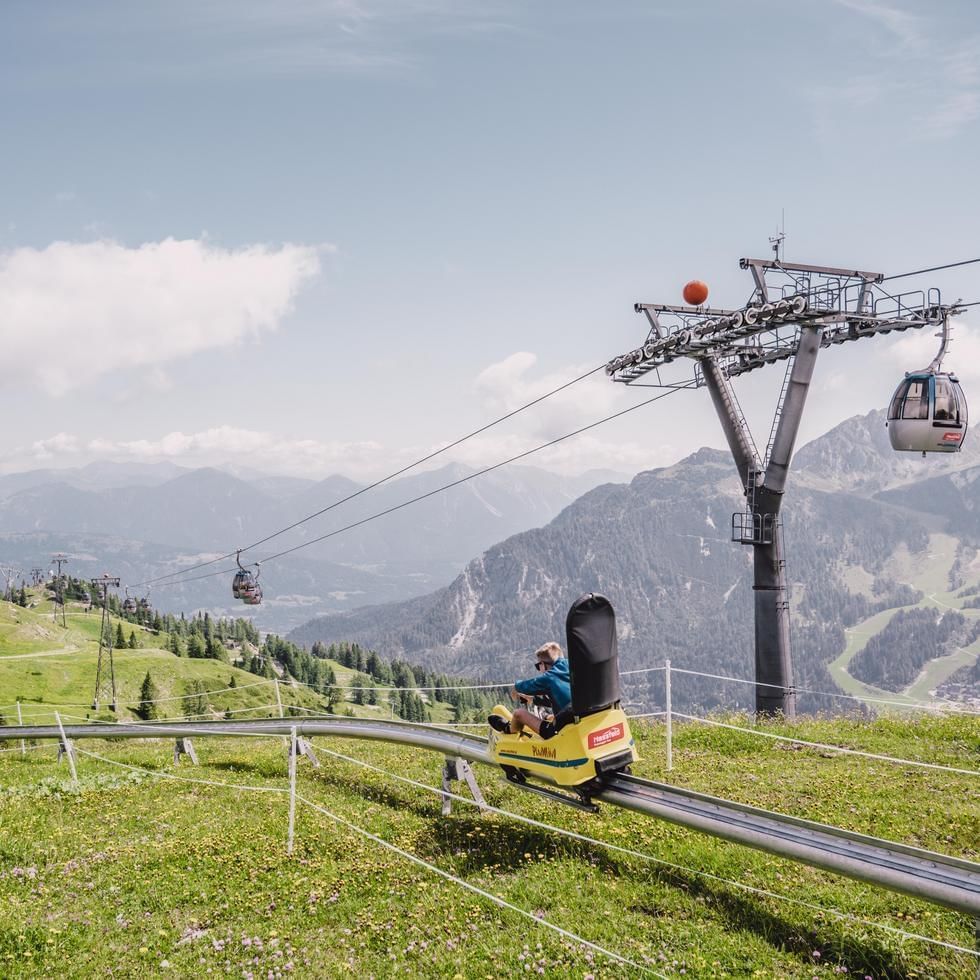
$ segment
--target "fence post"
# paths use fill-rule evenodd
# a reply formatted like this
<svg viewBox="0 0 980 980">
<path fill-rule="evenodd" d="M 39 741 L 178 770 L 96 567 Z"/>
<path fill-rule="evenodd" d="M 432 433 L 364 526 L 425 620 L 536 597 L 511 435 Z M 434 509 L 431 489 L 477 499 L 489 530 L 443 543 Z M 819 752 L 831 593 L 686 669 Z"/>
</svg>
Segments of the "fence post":
<svg viewBox="0 0 980 980">
<path fill-rule="evenodd" d="M 291 741 L 289 755 L 289 780 L 290 784 L 287 853 L 289 855 L 293 854 L 294 838 L 296 793 L 297 743 L 297 729 L 295 725 L 291 729 Z"/>
<path fill-rule="evenodd" d="M 667 771 L 672 771 L 672 718 L 671 695 L 671 666 L 670 661 L 668 658 L 665 662 L 665 686 L 666 720 L 666 739 Z"/>
<path fill-rule="evenodd" d="M 61 718 L 60 713 L 56 711 L 55 715 L 60 732 L 62 745 L 64 746 L 66 755 L 68 759 L 73 781 L 76 787 L 78 786 L 78 780 L 76 766 L 74 756 L 74 750 L 73 746 L 67 738 L 64 729 Z"/>
<path fill-rule="evenodd" d="M 18 700 L 16 704 L 18 719 L 18 726 L 22 727 L 23 723 L 20 703 Z M 25 741 L 21 738 L 20 743 L 22 756 L 26 756 L 26 752 Z"/>
<path fill-rule="evenodd" d="M 279 682 L 278 678 L 274 679 L 276 698 L 278 709 L 279 718 L 284 719 L 284 710 L 281 695 Z M 289 739 L 284 736 L 283 741 L 284 746 L 289 746 Z"/>
</svg>

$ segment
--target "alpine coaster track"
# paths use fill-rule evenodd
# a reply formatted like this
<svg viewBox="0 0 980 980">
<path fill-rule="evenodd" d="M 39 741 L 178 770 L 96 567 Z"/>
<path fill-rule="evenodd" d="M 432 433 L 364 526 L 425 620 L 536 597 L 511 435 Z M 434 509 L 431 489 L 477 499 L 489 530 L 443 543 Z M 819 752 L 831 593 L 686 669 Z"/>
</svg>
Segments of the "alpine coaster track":
<svg viewBox="0 0 980 980">
<path fill-rule="evenodd" d="M 621 773 L 607 776 L 603 788 L 592 794 L 592 799 L 666 820 L 685 827 L 948 907 L 980 920 L 980 864 L 672 786 Z M 297 719 L 64 725 L 64 735 L 68 740 L 86 738 L 190 738 L 198 736 L 247 735 L 288 735 L 294 727 L 298 735 L 358 738 L 407 745 L 487 765 L 491 764 L 485 739 L 405 722 L 331 718 Z M 3 731 L 3 739 L 62 739 L 59 726 L 10 726 Z"/>
</svg>

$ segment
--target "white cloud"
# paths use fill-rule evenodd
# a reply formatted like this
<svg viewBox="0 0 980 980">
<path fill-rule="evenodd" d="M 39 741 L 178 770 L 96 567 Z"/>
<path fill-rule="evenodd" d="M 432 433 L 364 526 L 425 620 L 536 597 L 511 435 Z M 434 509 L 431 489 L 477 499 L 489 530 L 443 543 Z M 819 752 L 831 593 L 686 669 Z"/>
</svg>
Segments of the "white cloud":
<svg viewBox="0 0 980 980">
<path fill-rule="evenodd" d="M 840 140 L 840 123 L 850 115 L 866 131 L 870 123 L 890 132 L 897 123 L 910 140 L 920 141 L 949 138 L 980 117 L 980 35 L 942 16 L 922 16 L 876 0 L 835 0 L 836 4 L 857 15 L 864 35 L 864 25 L 870 23 L 866 57 L 860 60 L 860 71 L 849 77 L 844 73 L 835 81 L 813 87 L 809 93 L 817 109 L 817 130 L 824 140 Z M 871 119 L 865 110 L 876 109 L 877 119 Z"/>
<path fill-rule="evenodd" d="M 319 272 L 318 249 L 289 244 L 276 248 L 258 244 L 237 250 L 224 249 L 202 240 L 165 240 L 130 248 L 110 240 L 87 243 L 56 242 L 43 249 L 24 247 L 0 252 L 0 373 L 35 382 L 50 394 L 59 395 L 97 380 L 99 376 L 122 368 L 162 365 L 207 350 L 232 345 L 276 329 L 291 309 L 299 288 Z"/>
<path fill-rule="evenodd" d="M 837 0 L 838 4 L 870 19 L 899 42 L 899 50 L 917 47 L 922 38 L 924 25 L 922 18 L 892 6 L 872 0 Z"/>
<path fill-rule="evenodd" d="M 76 466 L 94 460 L 157 462 L 165 460 L 189 467 L 231 466 L 318 479 L 337 472 L 358 479 L 375 479 L 427 455 L 444 445 L 388 447 L 373 441 L 349 442 L 323 441 L 225 425 L 193 433 L 174 431 L 153 439 L 121 440 L 105 437 L 86 438 L 63 432 L 9 453 L 4 470 L 28 469 L 39 465 Z M 651 397 L 649 390 L 635 392 L 610 382 L 600 370 L 485 433 L 468 440 L 430 462 L 430 468 L 455 460 L 477 468 L 495 465 Z M 679 452 L 667 443 L 634 440 L 614 421 L 599 429 L 587 431 L 524 458 L 524 463 L 571 474 L 602 467 L 632 472 L 674 462 Z M 484 369 L 474 381 L 486 407 L 485 418 L 491 421 L 590 371 L 589 366 L 571 365 L 534 377 L 535 354 L 520 351 Z"/>
<path fill-rule="evenodd" d="M 9 457 L 19 468 L 46 464 L 78 465 L 93 460 L 153 462 L 167 461 L 190 467 L 230 465 L 283 474 L 320 478 L 337 472 L 356 475 L 384 460 L 383 447 L 373 442 L 325 442 L 227 426 L 221 426 L 194 433 L 170 432 L 157 439 L 119 440 L 103 437 L 86 439 L 64 432 L 33 442 L 29 448 L 14 450 Z"/>
<path fill-rule="evenodd" d="M 83 443 L 75 436 L 62 432 L 46 439 L 34 441 L 30 449 L 28 455 L 37 462 L 53 460 L 66 456 L 74 456 L 83 451 Z M 17 456 L 22 451 L 16 451 Z"/>
<path fill-rule="evenodd" d="M 266 0 L 211 0 L 207 3 L 183 3 L 178 17 L 173 4 L 143 4 L 138 18 L 124 18 L 87 11 L 85 15 L 68 13 L 47 28 L 56 38 L 67 34 L 74 42 L 58 69 L 68 77 L 77 77 L 80 64 L 90 73 L 106 72 L 114 79 L 149 75 L 167 78 L 220 77 L 267 75 L 290 76 L 333 74 L 362 75 L 387 75 L 411 73 L 427 60 L 427 46 L 434 37 L 453 37 L 515 30 L 497 0 L 294 0 L 288 3 L 270 3 Z M 121 39 L 125 56 L 107 63 L 101 44 L 107 31 Z M 50 85 L 50 65 L 42 78 Z M 27 77 L 42 77 L 27 70 Z"/>
<path fill-rule="evenodd" d="M 942 368 L 953 373 L 966 385 L 980 386 L 980 328 L 971 326 L 961 318 L 955 318 L 952 322 L 951 338 Z M 928 366 L 938 351 L 940 342 L 933 331 L 923 330 L 909 331 L 886 349 L 886 356 L 896 367 L 903 371 L 919 370 Z"/>
<path fill-rule="evenodd" d="M 512 411 L 583 375 L 587 376 L 483 435 L 467 442 L 452 451 L 452 457 L 477 467 L 492 464 L 519 454 L 610 416 L 653 396 L 648 388 L 639 392 L 611 382 L 602 369 L 590 374 L 595 365 L 569 364 L 537 376 L 533 372 L 538 356 L 529 352 L 516 352 L 503 360 L 487 367 L 475 378 L 475 389 L 482 397 L 489 419 Z M 521 462 L 566 473 L 576 473 L 595 468 L 611 468 L 633 472 L 674 461 L 678 454 L 675 448 L 666 444 L 654 446 L 629 439 L 616 438 L 618 421 L 613 420 L 599 428 L 581 433 L 527 458 Z"/>
<path fill-rule="evenodd" d="M 598 370 L 519 415 L 520 425 L 532 435 L 544 439 L 553 438 L 626 407 L 632 401 L 623 397 L 626 388 L 611 382 L 602 370 Z M 528 352 L 517 352 L 483 370 L 475 380 L 475 387 L 489 410 L 496 414 L 503 414 L 520 407 L 572 380 L 590 372 L 597 365 L 571 364 L 534 377 L 531 372 L 537 362 L 537 356 Z"/>
<path fill-rule="evenodd" d="M 612 469 L 631 474 L 675 462 L 682 454 L 674 447 L 666 444 L 653 446 L 630 440 L 617 441 L 600 434 L 603 430 L 592 433 L 584 433 L 572 437 L 554 446 L 518 460 L 517 465 L 531 466 L 570 475 L 578 474 L 594 469 Z M 452 451 L 452 458 L 478 469 L 510 459 L 542 444 L 542 440 L 525 435 L 485 436 L 466 443 Z"/>
</svg>

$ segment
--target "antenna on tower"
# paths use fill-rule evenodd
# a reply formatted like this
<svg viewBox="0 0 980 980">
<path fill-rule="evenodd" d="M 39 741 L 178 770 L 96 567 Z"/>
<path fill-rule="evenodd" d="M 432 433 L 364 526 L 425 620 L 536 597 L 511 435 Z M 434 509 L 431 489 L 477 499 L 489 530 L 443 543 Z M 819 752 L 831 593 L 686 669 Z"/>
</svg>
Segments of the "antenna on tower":
<svg viewBox="0 0 980 980">
<path fill-rule="evenodd" d="M 768 239 L 774 254 L 774 259 L 776 263 L 781 262 L 784 256 L 783 252 L 785 237 L 785 209 L 781 209 L 781 224 L 777 229 L 775 236 Z"/>
</svg>

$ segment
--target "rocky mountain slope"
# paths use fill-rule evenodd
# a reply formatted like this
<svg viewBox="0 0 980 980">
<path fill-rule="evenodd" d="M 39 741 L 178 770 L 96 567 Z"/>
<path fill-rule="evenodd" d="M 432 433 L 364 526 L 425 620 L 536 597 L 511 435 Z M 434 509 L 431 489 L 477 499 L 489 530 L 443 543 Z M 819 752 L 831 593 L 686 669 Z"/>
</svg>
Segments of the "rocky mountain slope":
<svg viewBox="0 0 980 980">
<path fill-rule="evenodd" d="M 290 634 L 296 642 L 348 639 L 416 660 L 497 677 L 526 672 L 530 651 L 544 639 L 563 636 L 563 618 L 570 603 L 583 591 L 601 591 L 612 599 L 618 615 L 624 670 L 660 665 L 668 657 L 691 668 L 750 677 L 753 652 L 751 549 L 730 542 L 731 515 L 743 505 L 741 491 L 729 454 L 705 449 L 673 466 L 640 474 L 627 486 L 599 486 L 569 506 L 547 526 L 510 537 L 471 561 L 450 586 L 423 598 L 314 620 Z M 896 551 L 920 552 L 927 546 L 929 529 L 941 515 L 918 516 L 886 499 L 812 486 L 859 484 L 866 494 L 874 487 L 859 476 L 888 471 L 890 446 L 863 441 L 869 430 L 857 425 L 851 430 L 834 431 L 800 453 L 802 479 L 790 483 L 784 510 L 786 551 L 793 590 L 793 622 L 797 684 L 821 690 L 834 690 L 825 665 L 843 648 L 843 628 L 875 610 L 915 599 L 912 590 L 889 577 L 885 567 Z M 695 696 L 708 704 L 717 692 L 694 685 Z M 855 591 L 849 583 L 857 571 L 872 587 Z"/>
</svg>

